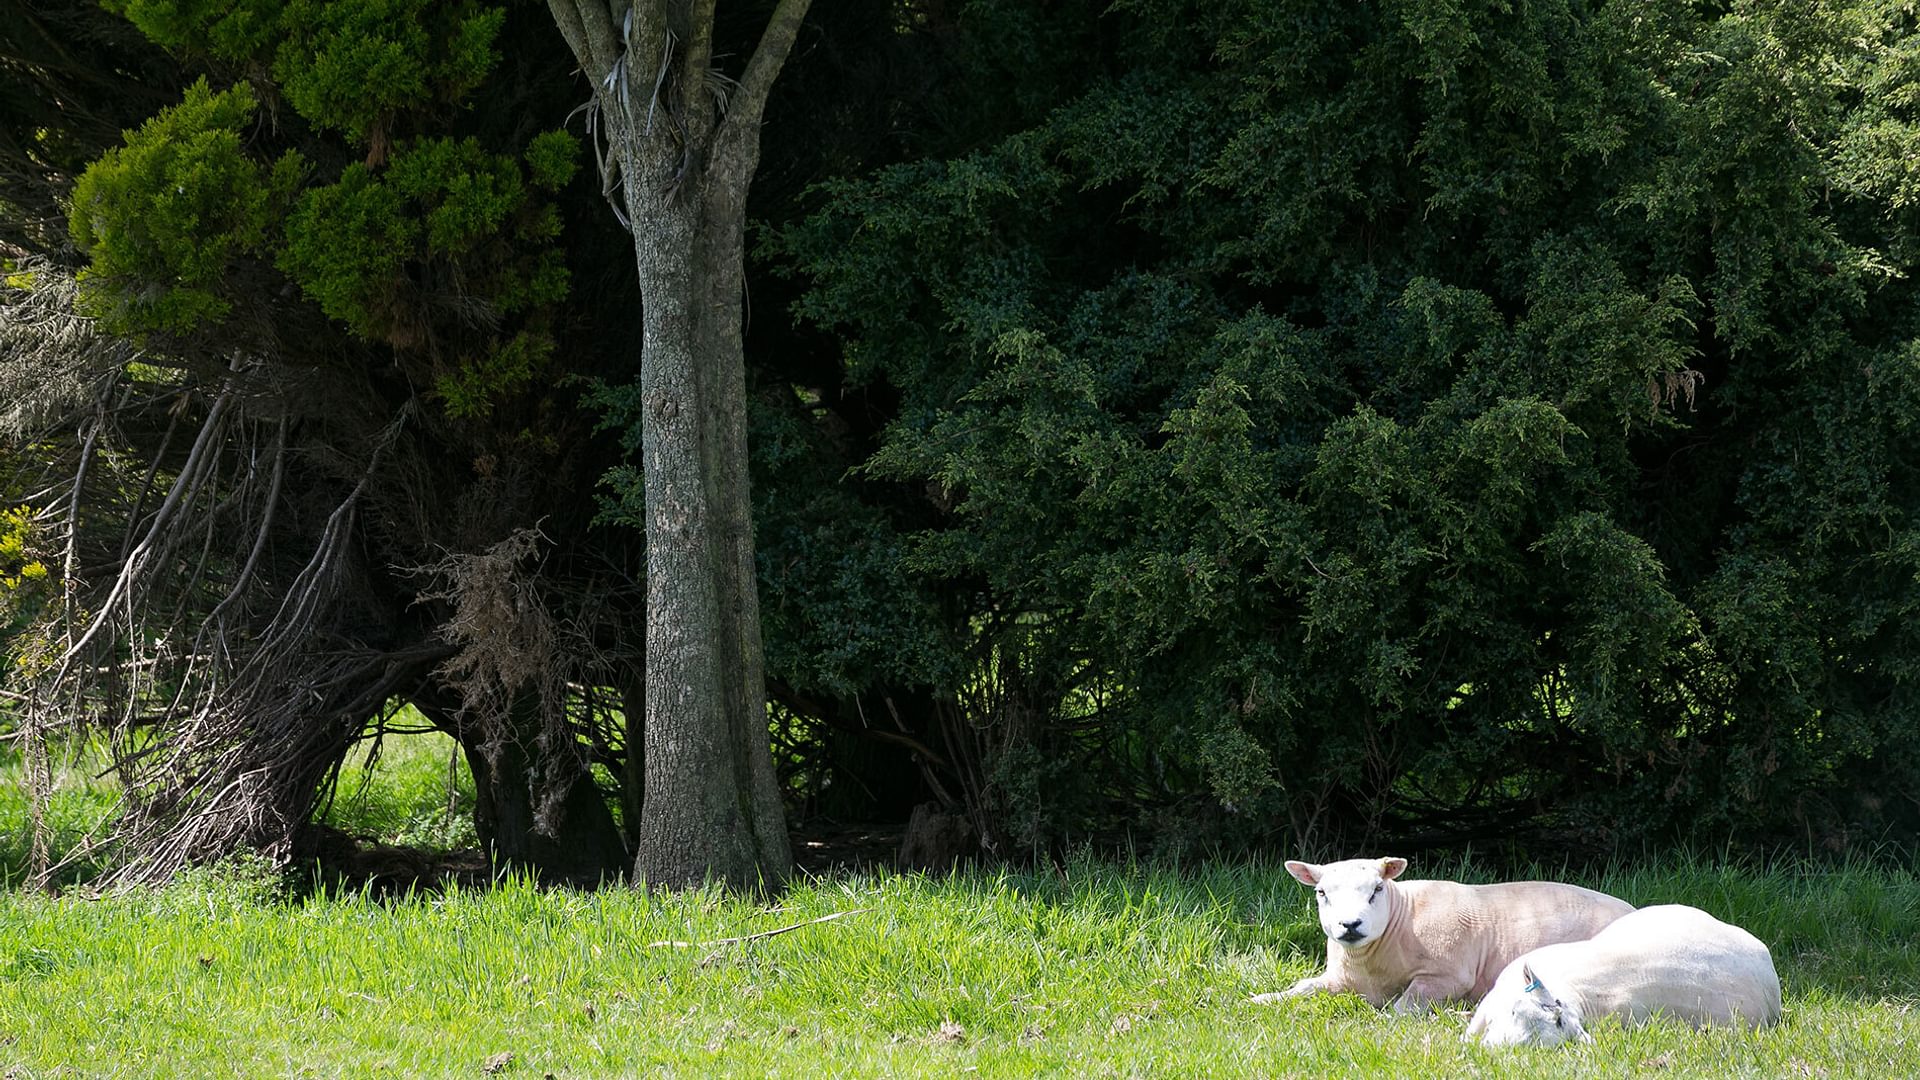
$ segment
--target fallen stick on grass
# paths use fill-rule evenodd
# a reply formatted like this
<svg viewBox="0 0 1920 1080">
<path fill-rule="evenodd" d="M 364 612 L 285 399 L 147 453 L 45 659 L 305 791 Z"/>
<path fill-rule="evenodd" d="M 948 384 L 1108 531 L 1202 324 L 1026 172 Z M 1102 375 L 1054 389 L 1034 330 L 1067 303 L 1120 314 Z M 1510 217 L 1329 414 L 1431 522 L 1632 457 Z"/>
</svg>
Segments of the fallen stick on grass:
<svg viewBox="0 0 1920 1080">
<path fill-rule="evenodd" d="M 682 948 L 706 947 L 740 943 L 772 937 L 805 927 L 838 919 L 843 917 L 868 912 L 872 908 L 862 908 L 842 911 L 766 931 L 740 936 L 700 942 L 665 940 L 648 943 L 647 948 L 669 947 Z"/>
</svg>

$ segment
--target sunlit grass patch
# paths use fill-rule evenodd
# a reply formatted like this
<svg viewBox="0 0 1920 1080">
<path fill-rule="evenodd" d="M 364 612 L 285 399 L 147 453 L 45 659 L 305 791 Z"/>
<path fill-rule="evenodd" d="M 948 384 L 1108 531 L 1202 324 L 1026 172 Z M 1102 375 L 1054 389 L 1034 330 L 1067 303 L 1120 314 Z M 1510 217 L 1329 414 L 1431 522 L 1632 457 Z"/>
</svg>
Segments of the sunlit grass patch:
<svg viewBox="0 0 1920 1080">
<path fill-rule="evenodd" d="M 445 851 L 478 845 L 473 822 L 475 791 L 472 776 L 455 739 L 434 730 L 416 733 L 390 734 L 358 744 L 349 754 L 321 821 L 359 838 L 430 851 Z"/>
<path fill-rule="evenodd" d="M 1348 996 L 1255 1007 L 1246 999 L 1318 969 L 1322 947 L 1307 893 L 1274 864 L 1249 863 L 1176 871 L 1082 860 L 1047 872 L 847 876 L 803 881 L 769 905 L 706 890 L 678 894 L 540 889 L 523 880 L 383 901 L 362 890 L 289 896 L 248 871 L 203 870 L 170 889 L 89 902 L 0 894 L 0 1066 L 85 1076 L 475 1076 L 508 1053 L 499 1076 L 1105 1076 L 1594 1076 L 1898 1075 L 1920 1042 L 1911 990 L 1855 983 L 1827 957 L 1907 972 L 1920 885 L 1909 871 L 1873 866 L 1740 869 L 1743 918 L 1773 949 L 1787 984 L 1787 1021 L 1763 1033 L 1599 1026 L 1593 1047 L 1495 1052 L 1461 1044 L 1465 1011 L 1395 1018 Z M 1632 889 L 1638 901 L 1717 903 L 1731 886 L 1713 866 L 1681 861 L 1586 883 Z M 1822 917 L 1802 916 L 1804 902 L 1855 893 L 1879 897 L 1871 904 L 1836 903 Z"/>
</svg>

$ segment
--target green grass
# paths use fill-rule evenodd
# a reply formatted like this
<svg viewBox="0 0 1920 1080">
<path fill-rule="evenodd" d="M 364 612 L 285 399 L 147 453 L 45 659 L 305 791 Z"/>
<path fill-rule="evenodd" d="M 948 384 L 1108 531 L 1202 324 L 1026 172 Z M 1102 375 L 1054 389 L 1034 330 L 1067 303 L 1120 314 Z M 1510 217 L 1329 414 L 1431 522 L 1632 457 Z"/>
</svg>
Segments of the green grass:
<svg viewBox="0 0 1920 1080">
<path fill-rule="evenodd" d="M 801 882 L 771 907 L 711 892 L 670 895 L 537 889 L 524 881 L 385 901 L 365 893 L 290 895 L 272 875 L 241 865 L 196 873 L 167 889 L 86 901 L 0 890 L 0 1074 L 21 1077 L 479 1076 L 505 1052 L 499 1077 L 764 1076 L 1863 1076 L 1905 1075 L 1920 1051 L 1920 877 L 1889 862 L 1820 867 L 1676 856 L 1588 876 L 1542 866 L 1526 876 L 1573 877 L 1639 903 L 1689 902 L 1746 926 L 1771 944 L 1786 986 L 1786 1021 L 1760 1034 L 1599 1027 L 1594 1047 L 1499 1053 L 1460 1045 L 1465 1013 L 1399 1019 L 1343 997 L 1256 1008 L 1245 999 L 1319 969 L 1323 946 L 1306 892 L 1276 865 L 1243 863 L 1177 871 L 1081 860 L 1060 872 L 838 877 Z M 343 774 L 326 820 L 370 840 L 443 848 L 471 842 L 471 779 L 456 758 L 449 816 L 449 741 L 437 735 L 389 737 L 369 773 L 358 757 Z M 95 753 L 61 753 L 50 814 L 58 845 L 70 846 L 111 816 L 116 796 Z M 17 884 L 26 860 L 26 802 L 16 761 L 0 755 L 0 875 Z M 653 941 L 711 942 L 839 913 L 859 912 L 759 940 L 680 949 Z M 1488 868 L 1472 861 L 1421 861 L 1414 875 L 1487 881 Z M 82 880 L 94 867 L 82 862 L 64 880 Z"/>
<path fill-rule="evenodd" d="M 0 1067 L 22 1076 L 477 1076 L 496 1054 L 514 1055 L 499 1076 L 1274 1076 L 1901 1075 L 1920 1054 L 1919 883 L 1911 872 L 1878 866 L 1741 868 L 1678 859 L 1657 868 L 1603 875 L 1590 881 L 1637 902 L 1690 901 L 1750 927 L 1773 946 L 1788 994 L 1785 1023 L 1759 1034 L 1600 1027 L 1594 1047 L 1498 1053 L 1460 1045 L 1464 1014 L 1393 1018 L 1348 997 L 1257 1008 L 1245 999 L 1318 969 L 1321 946 L 1304 891 L 1275 866 L 1242 864 L 1182 872 L 1080 861 L 1061 873 L 829 878 L 801 883 L 771 907 L 707 892 L 664 896 L 619 889 L 587 894 L 506 881 L 491 889 L 383 902 L 358 894 L 283 898 L 261 877 L 203 872 L 167 890 L 89 901 L 0 893 Z M 713 941 L 852 910 L 861 912 L 752 942 L 683 948 L 649 946 L 658 940 Z"/>
<path fill-rule="evenodd" d="M 105 754 L 96 744 L 53 746 L 49 754 L 53 782 L 45 811 L 51 857 L 57 861 L 71 855 L 71 862 L 53 876 L 56 883 L 69 884 L 96 876 L 104 866 L 105 852 L 94 847 L 93 841 L 105 838 L 119 811 L 119 787 L 97 775 L 107 766 Z M 30 801 L 18 742 L 0 743 L 0 887 L 14 887 L 24 882 L 29 871 L 32 838 Z"/>
<path fill-rule="evenodd" d="M 455 740 L 440 732 L 427 732 L 419 734 L 388 735 L 376 743 L 364 741 L 351 751 L 322 820 L 360 838 L 396 845 L 441 851 L 478 845 L 473 823 L 474 791 L 472 776 Z"/>
</svg>

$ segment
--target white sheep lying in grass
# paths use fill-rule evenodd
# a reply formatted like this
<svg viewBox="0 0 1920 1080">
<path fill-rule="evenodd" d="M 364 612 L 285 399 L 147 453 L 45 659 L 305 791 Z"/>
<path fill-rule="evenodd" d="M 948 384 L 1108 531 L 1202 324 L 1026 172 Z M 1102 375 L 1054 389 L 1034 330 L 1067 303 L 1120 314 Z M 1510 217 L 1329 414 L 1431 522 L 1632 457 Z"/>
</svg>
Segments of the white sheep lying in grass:
<svg viewBox="0 0 1920 1080">
<path fill-rule="evenodd" d="M 1255 995 L 1253 1002 L 1266 1003 L 1321 992 L 1353 992 L 1379 1007 L 1393 1000 L 1397 1012 L 1418 1012 L 1441 1000 L 1479 1001 L 1511 960 L 1542 945 L 1588 938 L 1634 909 L 1623 900 L 1581 887 L 1537 880 L 1473 886 L 1445 880 L 1395 880 L 1408 865 L 1404 858 L 1349 860 L 1323 865 L 1288 860 L 1286 867 L 1297 880 L 1315 888 L 1320 921 L 1329 941 L 1326 971 L 1301 980 L 1283 992 Z"/>
<path fill-rule="evenodd" d="M 1716 1024 L 1763 1026 L 1777 1021 L 1781 1013 L 1781 987 L 1767 946 L 1750 933 L 1683 904 L 1642 908 L 1612 923 L 1590 940 L 1551 945 L 1536 949 L 1508 965 L 1474 1013 L 1463 1038 L 1495 1047 L 1525 1043 L 1550 1046 L 1567 1041 L 1592 1042 L 1584 1026 L 1605 1015 L 1619 1016 L 1625 1024 L 1639 1024 L 1656 1013 L 1666 1013 L 1697 1027 Z"/>
</svg>

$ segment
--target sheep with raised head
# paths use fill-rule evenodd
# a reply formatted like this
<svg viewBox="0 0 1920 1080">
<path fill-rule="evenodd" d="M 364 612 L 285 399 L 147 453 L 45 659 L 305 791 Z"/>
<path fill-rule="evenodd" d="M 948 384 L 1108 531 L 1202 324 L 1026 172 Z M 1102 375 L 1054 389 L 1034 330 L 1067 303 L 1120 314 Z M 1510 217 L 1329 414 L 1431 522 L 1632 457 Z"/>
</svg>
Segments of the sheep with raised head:
<svg viewBox="0 0 1920 1080">
<path fill-rule="evenodd" d="M 1408 864 L 1403 858 L 1350 859 L 1323 865 L 1288 860 L 1288 873 L 1315 890 L 1320 923 L 1328 939 L 1327 966 L 1322 974 L 1302 979 L 1284 991 L 1254 996 L 1254 1003 L 1268 1003 L 1315 993 L 1356 993 L 1378 1007 L 1392 1002 L 1398 1012 L 1422 1012 L 1432 1003 L 1447 1000 L 1478 1001 L 1511 960 L 1543 945 L 1588 938 L 1634 909 L 1626 902 L 1598 891 L 1542 880 L 1474 885 L 1442 880 L 1397 880 Z"/>
<path fill-rule="evenodd" d="M 1606 1015 L 1633 1026 L 1657 1014 L 1668 1014 L 1697 1028 L 1712 1025 L 1765 1026 L 1781 1016 L 1781 987 L 1767 946 L 1748 931 L 1686 905 L 1659 905 L 1640 909 L 1615 921 L 1589 940 L 1540 947 L 1511 962 L 1476 1009 L 1463 1037 L 1490 1046 L 1528 1044 L 1551 1046 L 1569 1041 L 1592 1042 L 1586 1026 Z"/>
</svg>

